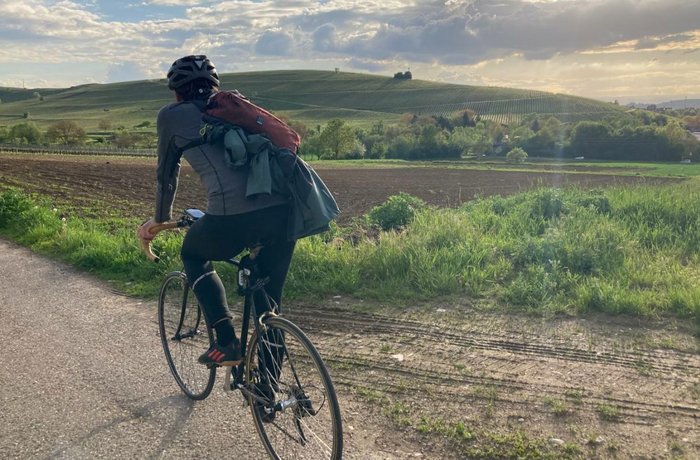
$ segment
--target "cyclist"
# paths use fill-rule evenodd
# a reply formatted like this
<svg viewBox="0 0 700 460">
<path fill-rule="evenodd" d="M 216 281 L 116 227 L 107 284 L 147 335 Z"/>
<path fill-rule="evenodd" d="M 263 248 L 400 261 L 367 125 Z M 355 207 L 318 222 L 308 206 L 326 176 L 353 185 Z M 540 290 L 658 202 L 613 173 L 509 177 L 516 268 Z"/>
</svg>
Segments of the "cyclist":
<svg viewBox="0 0 700 460">
<path fill-rule="evenodd" d="M 246 173 L 244 168 L 235 169 L 224 164 L 224 146 L 204 144 L 181 151 L 182 147 L 199 138 L 202 114 L 209 97 L 219 90 L 220 82 L 215 66 L 205 55 L 191 55 L 175 60 L 167 74 L 168 88 L 173 91 L 176 101 L 162 108 L 157 116 L 157 184 L 154 216 L 139 227 L 137 236 L 146 241 L 154 239 L 150 229 L 155 225 L 170 220 L 183 156 L 199 176 L 208 193 L 207 213 L 192 225 L 183 241 L 181 256 L 187 277 L 209 323 L 216 331 L 216 341 L 198 358 L 201 364 L 231 366 L 241 362 L 241 349 L 232 324 L 232 317 L 227 304 L 224 287 L 211 262 L 230 259 L 248 247 L 263 243 L 263 247 L 256 259 L 262 275 L 270 278 L 265 290 L 278 306 L 296 242 L 288 240 L 286 231 L 290 205 L 286 197 L 274 193 L 257 195 L 253 198 L 246 198 Z"/>
</svg>

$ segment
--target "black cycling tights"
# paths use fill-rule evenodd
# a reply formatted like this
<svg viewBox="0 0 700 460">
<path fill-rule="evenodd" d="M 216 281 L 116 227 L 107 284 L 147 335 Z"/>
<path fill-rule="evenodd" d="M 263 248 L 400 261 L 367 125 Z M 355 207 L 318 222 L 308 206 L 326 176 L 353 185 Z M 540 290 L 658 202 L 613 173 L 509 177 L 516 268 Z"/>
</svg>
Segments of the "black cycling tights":
<svg viewBox="0 0 700 460">
<path fill-rule="evenodd" d="M 205 215 L 194 223 L 185 237 L 181 251 L 181 256 L 187 277 L 210 325 L 215 328 L 219 345 L 226 345 L 236 338 L 227 304 L 224 286 L 215 271 L 211 262 L 226 260 L 237 255 L 246 248 L 260 243 L 264 245 L 256 260 L 263 276 L 269 276 L 270 280 L 264 289 L 279 306 L 283 287 L 293 254 L 295 243 L 286 239 L 288 205 L 280 205 L 243 214 L 225 216 Z"/>
</svg>

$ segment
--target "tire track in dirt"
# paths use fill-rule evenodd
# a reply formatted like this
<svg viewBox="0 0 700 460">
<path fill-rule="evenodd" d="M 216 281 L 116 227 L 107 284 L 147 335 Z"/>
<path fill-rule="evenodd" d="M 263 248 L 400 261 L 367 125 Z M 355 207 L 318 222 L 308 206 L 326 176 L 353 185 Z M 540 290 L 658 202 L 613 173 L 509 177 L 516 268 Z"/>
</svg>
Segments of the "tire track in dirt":
<svg viewBox="0 0 700 460">
<path fill-rule="evenodd" d="M 614 413 L 607 416 L 608 421 L 621 425 L 660 426 L 687 432 L 699 422 L 700 408 L 680 391 L 698 385 L 700 361 L 697 355 L 687 352 L 663 350 L 633 350 L 611 351 L 597 345 L 586 349 L 559 342 L 549 343 L 539 337 L 523 334 L 518 337 L 508 331 L 466 332 L 446 326 L 429 325 L 413 320 L 325 307 L 311 311 L 295 306 L 288 313 L 292 320 L 302 325 L 322 350 L 338 384 L 353 387 L 369 388 L 390 394 L 423 393 L 437 413 L 454 411 L 454 407 L 483 408 L 490 405 L 508 406 L 513 414 L 537 412 L 542 416 L 552 413 L 545 400 L 559 400 L 568 403 L 577 413 L 598 419 L 603 407 L 614 407 Z M 410 350 L 402 362 L 391 356 L 396 350 L 381 352 L 382 347 Z M 551 372 L 564 374 L 559 378 L 543 377 Z M 417 355 L 418 359 L 410 359 L 410 353 Z M 638 367 L 644 362 L 643 371 Z"/>
<path fill-rule="evenodd" d="M 700 374 L 700 362 L 694 354 L 677 351 L 670 353 L 664 350 L 634 351 L 625 354 L 616 352 L 592 349 L 588 350 L 571 347 L 562 343 L 554 345 L 550 344 L 520 342 L 508 337 L 495 337 L 494 334 L 466 333 L 448 329 L 443 326 L 429 326 L 418 321 L 402 320 L 383 316 L 360 313 L 347 313 L 339 310 L 331 311 L 327 309 L 306 314 L 299 312 L 289 313 L 293 316 L 299 316 L 302 324 L 308 324 L 310 328 L 317 324 L 326 326 L 333 323 L 340 330 L 346 330 L 351 326 L 356 333 L 377 334 L 388 331 L 400 333 L 403 339 L 419 337 L 425 338 L 429 337 L 437 341 L 441 340 L 460 347 L 481 350 L 502 350 L 526 355 L 543 356 L 593 364 L 605 363 L 628 368 L 638 368 L 642 362 L 652 370 L 668 372 L 678 371 L 694 375 Z"/>
</svg>

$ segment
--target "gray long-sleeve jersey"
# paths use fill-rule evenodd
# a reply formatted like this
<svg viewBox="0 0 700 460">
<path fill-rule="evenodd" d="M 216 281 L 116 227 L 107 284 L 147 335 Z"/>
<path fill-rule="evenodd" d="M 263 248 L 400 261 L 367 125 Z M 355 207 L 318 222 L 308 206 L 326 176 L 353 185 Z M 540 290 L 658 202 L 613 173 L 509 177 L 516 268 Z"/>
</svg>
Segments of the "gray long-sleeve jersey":
<svg viewBox="0 0 700 460">
<path fill-rule="evenodd" d="M 207 213 L 215 215 L 228 215 L 241 214 L 284 203 L 288 200 L 280 195 L 259 195 L 251 199 L 245 197 L 246 189 L 247 172 L 245 168 L 233 169 L 224 164 L 223 146 L 204 144 L 188 149 L 182 154 L 198 175 L 208 194 Z M 157 128 L 158 140 L 157 151 L 158 159 L 155 222 L 163 222 L 171 219 L 173 204 L 177 189 L 181 163 L 179 148 L 200 137 L 199 132 L 201 126 L 202 112 L 193 102 L 181 102 L 168 105 L 160 110 L 157 119 Z"/>
</svg>

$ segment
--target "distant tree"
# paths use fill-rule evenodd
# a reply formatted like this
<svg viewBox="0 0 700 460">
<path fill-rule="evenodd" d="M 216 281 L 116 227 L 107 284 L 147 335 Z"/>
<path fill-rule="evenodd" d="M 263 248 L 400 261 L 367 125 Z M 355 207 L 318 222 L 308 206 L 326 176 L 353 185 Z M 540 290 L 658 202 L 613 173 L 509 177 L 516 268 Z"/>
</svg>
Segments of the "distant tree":
<svg viewBox="0 0 700 460">
<path fill-rule="evenodd" d="M 75 145 L 84 143 L 87 137 L 85 131 L 76 122 L 69 120 L 61 120 L 51 125 L 47 130 L 47 138 L 52 142 L 67 145 Z"/>
<path fill-rule="evenodd" d="M 386 142 L 382 141 L 379 141 L 374 143 L 368 151 L 366 156 L 369 158 L 378 159 L 386 158 L 388 151 L 388 146 Z"/>
<path fill-rule="evenodd" d="M 410 113 L 403 113 L 400 118 L 400 122 L 403 124 L 411 124 L 415 122 L 418 118 L 416 114 Z"/>
<path fill-rule="evenodd" d="M 553 156 L 556 152 L 557 145 L 555 135 L 553 131 L 546 127 L 539 127 L 541 128 L 534 132 L 532 136 L 520 143 L 520 144 L 525 151 L 530 152 L 534 157 Z"/>
<path fill-rule="evenodd" d="M 135 148 L 139 141 L 139 137 L 134 134 L 126 132 L 125 130 L 121 130 L 116 133 L 110 138 L 110 142 L 119 148 Z"/>
<path fill-rule="evenodd" d="M 418 141 L 418 147 L 415 152 L 414 156 L 424 158 L 435 158 L 444 156 L 441 151 L 443 136 L 442 130 L 434 124 L 432 124 L 423 126 Z"/>
<path fill-rule="evenodd" d="M 42 133 L 35 123 L 31 122 L 26 122 L 15 125 L 10 129 L 8 138 L 12 142 L 34 144 L 39 144 L 42 139 Z"/>
<path fill-rule="evenodd" d="M 140 133 L 136 136 L 138 136 L 137 145 L 146 148 L 157 148 L 157 135 L 154 133 Z"/>
<path fill-rule="evenodd" d="M 323 152 L 329 154 L 331 158 L 338 159 L 346 157 L 358 148 L 356 134 L 352 128 L 343 121 L 339 119 L 332 119 L 326 126 L 320 134 L 320 141 Z"/>
<path fill-rule="evenodd" d="M 605 159 L 612 146 L 613 141 L 610 126 L 602 122 L 582 121 L 577 124 L 572 133 L 570 144 L 571 152 L 573 156 L 584 156 L 588 158 Z"/>
<path fill-rule="evenodd" d="M 408 80 L 412 79 L 412 73 L 409 71 L 405 71 L 407 72 L 398 72 L 394 74 L 394 79 L 404 80 Z"/>
<path fill-rule="evenodd" d="M 112 121 L 109 119 L 100 119 L 98 123 L 98 128 L 103 131 L 106 131 L 112 128 Z"/>
<path fill-rule="evenodd" d="M 409 158 L 413 157 L 413 152 L 416 148 L 417 141 L 416 137 L 408 133 L 402 133 L 391 139 L 386 156 L 389 158 Z"/>
<path fill-rule="evenodd" d="M 492 142 L 487 132 L 483 123 L 479 123 L 476 127 L 456 127 L 450 134 L 447 142 L 462 155 L 474 155 L 479 156 L 489 154 L 492 150 Z"/>
<path fill-rule="evenodd" d="M 528 154 L 520 147 L 517 147 L 512 149 L 507 153 L 506 158 L 507 162 L 512 163 L 519 164 L 524 162 L 528 158 Z"/>
<path fill-rule="evenodd" d="M 454 125 L 452 121 L 448 118 L 442 115 L 438 115 L 440 116 L 433 116 L 437 125 L 439 128 L 447 131 L 451 131 L 454 129 Z"/>
<path fill-rule="evenodd" d="M 29 119 L 30 117 L 30 113 L 28 112 L 24 112 L 23 114 L 23 118 L 25 119 Z"/>
<path fill-rule="evenodd" d="M 299 153 L 305 157 L 313 155 L 317 158 L 321 158 L 322 148 L 320 140 L 320 135 L 315 133 L 314 130 L 311 135 L 302 138 L 301 144 L 299 148 Z"/>
<path fill-rule="evenodd" d="M 456 114 L 451 121 L 455 126 L 472 127 L 476 126 L 477 116 L 476 112 L 470 109 L 466 109 Z"/>
<path fill-rule="evenodd" d="M 379 135 L 383 136 L 385 134 L 386 130 L 384 124 L 382 120 L 380 120 L 374 124 L 371 129 L 370 133 L 372 134 Z"/>
<path fill-rule="evenodd" d="M 4 142 L 8 140 L 9 134 L 9 132 L 8 128 L 4 126 L 0 126 L 0 142 Z"/>
</svg>

